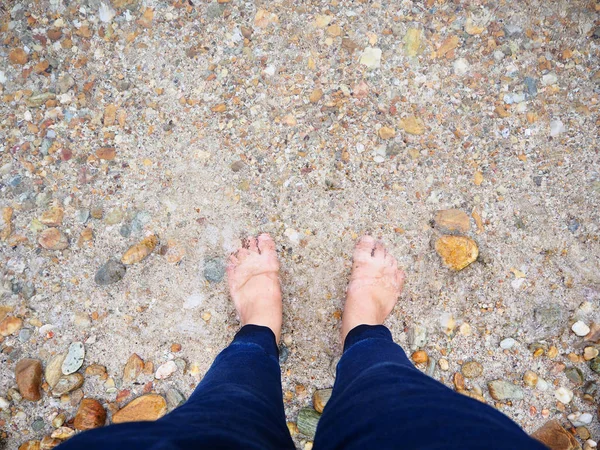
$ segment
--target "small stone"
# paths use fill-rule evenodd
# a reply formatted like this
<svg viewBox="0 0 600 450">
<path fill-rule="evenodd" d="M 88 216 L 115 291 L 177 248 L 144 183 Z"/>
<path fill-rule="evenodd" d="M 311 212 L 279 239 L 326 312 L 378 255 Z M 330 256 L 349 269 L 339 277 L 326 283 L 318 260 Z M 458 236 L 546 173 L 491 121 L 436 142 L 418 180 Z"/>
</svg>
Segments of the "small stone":
<svg viewBox="0 0 600 450">
<path fill-rule="evenodd" d="M 64 214 L 64 210 L 59 207 L 54 207 L 49 210 L 45 211 L 42 215 L 39 220 L 45 225 L 52 227 L 56 227 L 61 225 L 63 221 Z"/>
<path fill-rule="evenodd" d="M 570 367 L 565 370 L 565 376 L 577 386 L 581 386 L 585 380 L 583 374 L 581 370 L 575 367 Z"/>
<path fill-rule="evenodd" d="M 448 336 L 452 335 L 456 326 L 456 321 L 454 317 L 451 313 L 443 313 L 440 317 L 439 321 L 441 329 Z"/>
<path fill-rule="evenodd" d="M 585 426 L 581 426 L 576 428 L 576 432 L 579 438 L 583 440 L 586 440 L 590 438 L 591 436 L 590 432 L 589 432 L 588 428 L 584 427 Z M 585 448 L 585 443 L 584 446 Z"/>
<path fill-rule="evenodd" d="M 52 420 L 52 425 L 54 428 L 58 428 L 62 427 L 66 420 L 66 414 L 64 413 L 58 413 Z"/>
<path fill-rule="evenodd" d="M 114 258 L 110 258 L 104 265 L 100 267 L 95 276 L 95 282 L 99 285 L 109 285 L 117 282 L 121 280 L 124 276 L 126 272 L 126 266 L 119 261 Z"/>
<path fill-rule="evenodd" d="M 524 396 L 523 390 L 518 386 L 506 381 L 500 380 L 495 380 L 488 383 L 488 387 L 490 394 L 493 399 L 501 401 L 504 400 L 522 400 Z"/>
<path fill-rule="evenodd" d="M 156 247 L 158 243 L 158 237 L 154 235 L 150 235 L 138 243 L 129 248 L 123 255 L 121 259 L 121 262 L 126 265 L 134 264 L 140 262 L 150 255 Z"/>
<path fill-rule="evenodd" d="M 424 347 L 427 342 L 427 329 L 423 326 L 419 325 L 415 325 L 410 327 L 408 333 L 408 340 L 410 349 L 413 350 Z"/>
<path fill-rule="evenodd" d="M 424 350 L 420 350 L 415 352 L 414 352 L 411 357 L 412 359 L 415 364 L 422 364 L 427 363 L 428 359 L 429 359 L 427 354 Z"/>
<path fill-rule="evenodd" d="M 400 120 L 399 123 L 400 128 L 404 130 L 406 133 L 416 135 L 422 135 L 425 131 L 425 125 L 421 119 L 411 115 Z"/>
<path fill-rule="evenodd" d="M 56 430 L 52 432 L 51 437 L 63 440 L 69 439 L 70 437 L 74 436 L 75 432 L 76 431 L 72 429 L 65 426 L 61 426 L 56 429 Z"/>
<path fill-rule="evenodd" d="M 284 364 L 287 360 L 289 356 L 289 350 L 287 346 L 283 343 L 279 345 L 279 363 L 280 365 Z"/>
<path fill-rule="evenodd" d="M 62 443 L 62 441 L 58 439 L 54 438 L 50 436 L 44 436 L 40 442 L 40 450 L 50 450 L 56 447 Z"/>
<path fill-rule="evenodd" d="M 224 277 L 225 273 L 225 264 L 223 260 L 219 258 L 205 260 L 203 274 L 206 280 L 212 283 L 218 283 L 222 281 Z"/>
<path fill-rule="evenodd" d="M 21 48 L 14 48 L 9 54 L 9 60 L 12 64 L 19 65 L 24 65 L 28 62 L 29 58 L 27 53 Z"/>
<path fill-rule="evenodd" d="M 63 375 L 68 375 L 73 373 L 77 371 L 82 365 L 84 360 L 85 354 L 85 350 L 83 342 L 73 342 L 70 346 L 66 357 L 62 364 L 62 367 L 61 367 Z"/>
<path fill-rule="evenodd" d="M 524 373 L 523 378 L 524 384 L 530 387 L 538 386 L 537 385 L 539 379 L 538 375 L 534 372 L 530 370 L 528 370 Z"/>
<path fill-rule="evenodd" d="M 155 394 L 148 394 L 137 398 L 132 401 L 113 415 L 112 422 L 116 424 L 121 423 L 143 421 L 154 421 L 165 415 L 167 411 L 167 402 L 162 396 Z"/>
<path fill-rule="evenodd" d="M 84 381 L 84 377 L 79 373 L 73 373 L 71 374 L 62 376 L 55 385 L 52 390 L 52 395 L 55 397 L 59 397 L 74 390 L 79 388 L 83 385 Z"/>
<path fill-rule="evenodd" d="M 16 380 L 19 390 L 20 395 L 26 400 L 33 401 L 37 401 L 41 399 L 41 393 L 40 389 L 42 378 L 42 364 L 40 360 L 27 358 L 19 361 L 16 366 L 15 371 Z"/>
<path fill-rule="evenodd" d="M 237 160 L 230 165 L 231 170 L 234 172 L 238 172 L 242 170 L 246 165 L 243 160 Z"/>
<path fill-rule="evenodd" d="M 170 377 L 176 370 L 177 372 L 177 366 L 175 362 L 173 361 L 167 361 L 167 362 L 161 365 L 157 370 L 155 374 L 155 378 L 158 379 L 164 379 Z"/>
<path fill-rule="evenodd" d="M 552 85 L 557 83 L 558 79 L 555 73 L 549 73 L 544 75 L 543 74 L 541 81 L 544 86 L 547 86 Z"/>
<path fill-rule="evenodd" d="M 558 120 L 552 120 L 550 123 L 550 136 L 552 137 L 556 137 L 565 132 L 567 130 L 566 129 L 562 121 L 557 119 Z"/>
<path fill-rule="evenodd" d="M 63 374 L 62 373 L 62 365 L 65 359 L 66 359 L 67 353 L 63 353 L 55 356 L 47 363 L 44 375 L 45 375 L 45 379 L 51 388 L 55 388 L 54 387 Z"/>
<path fill-rule="evenodd" d="M 573 393 L 570 389 L 563 387 L 561 387 L 555 391 L 555 396 L 557 400 L 564 404 L 568 404 L 572 399 L 573 397 Z"/>
<path fill-rule="evenodd" d="M 438 254 L 442 259 L 443 263 L 448 267 L 456 271 L 460 271 L 476 260 L 478 255 L 478 248 L 476 242 L 467 237 L 461 236 L 444 235 L 437 240 L 435 244 L 435 248 Z"/>
<path fill-rule="evenodd" d="M 144 367 L 144 361 L 137 354 L 133 353 L 129 358 L 123 370 L 123 382 L 127 383 L 135 381 L 142 372 Z"/>
<path fill-rule="evenodd" d="M 31 427 L 34 432 L 38 432 L 45 428 L 45 423 L 43 419 L 39 418 L 37 418 L 32 422 Z"/>
<path fill-rule="evenodd" d="M 380 67 L 381 63 L 381 58 L 382 52 L 380 48 L 372 47 L 366 47 L 363 51 L 360 57 L 359 63 L 365 66 L 369 69 L 376 69 Z"/>
<path fill-rule="evenodd" d="M 447 210 L 437 210 L 434 219 L 435 226 L 443 230 L 452 231 L 457 231 L 465 233 L 469 231 L 470 227 L 470 217 L 464 212 L 457 209 L 451 209 Z"/>
<path fill-rule="evenodd" d="M 85 374 L 89 376 L 95 376 L 104 377 L 106 373 L 106 367 L 98 364 L 92 364 L 85 369 Z"/>
<path fill-rule="evenodd" d="M 7 411 L 10 407 L 10 402 L 6 399 L 2 397 L 0 397 L 0 410 L 2 410 Z"/>
<path fill-rule="evenodd" d="M 32 440 L 26 442 L 22 444 L 18 447 L 18 450 L 41 450 L 41 442 L 36 440 Z"/>
<path fill-rule="evenodd" d="M 453 65 L 454 73 L 458 76 L 463 76 L 468 73 L 470 66 L 468 62 L 465 58 L 459 58 L 454 61 Z"/>
<path fill-rule="evenodd" d="M 113 147 L 102 147 L 104 148 L 99 148 L 96 152 L 96 156 L 98 159 L 110 161 L 114 160 L 116 156 L 116 149 Z"/>
<path fill-rule="evenodd" d="M 22 326 L 22 319 L 12 316 L 8 316 L 0 322 L 0 335 L 5 337 L 13 334 L 20 330 Z"/>
<path fill-rule="evenodd" d="M 39 107 L 43 105 L 48 101 L 56 99 L 56 94 L 49 92 L 45 92 L 34 95 L 30 97 L 26 100 L 26 105 L 29 107 Z"/>
<path fill-rule="evenodd" d="M 482 375 L 483 371 L 483 366 L 479 362 L 475 361 L 471 361 L 463 364 L 461 368 L 461 372 L 465 378 L 476 378 Z"/>
<path fill-rule="evenodd" d="M 408 57 L 415 57 L 421 52 L 422 48 L 422 30 L 418 28 L 409 28 L 406 32 L 404 39 L 404 48 L 405 52 Z"/>
<path fill-rule="evenodd" d="M 577 450 L 581 448 L 575 437 L 561 426 L 557 420 L 551 420 L 534 432 L 531 436 L 544 444 L 549 448 L 553 450 Z"/>
<path fill-rule="evenodd" d="M 571 328 L 574 333 L 578 336 L 583 337 L 587 335 L 590 331 L 590 329 L 585 323 L 581 321 L 578 321 L 573 324 Z"/>
<path fill-rule="evenodd" d="M 69 245 L 68 239 L 61 231 L 56 228 L 48 228 L 40 233 L 40 235 L 38 239 L 38 243 L 44 248 L 50 250 L 62 250 L 66 249 Z"/>
<path fill-rule="evenodd" d="M 311 93 L 309 96 L 309 101 L 312 103 L 317 103 L 323 96 L 323 90 L 319 88 L 315 88 Z"/>
<path fill-rule="evenodd" d="M 88 398 L 84 398 L 80 404 L 74 419 L 73 425 L 78 430 L 87 430 L 102 427 L 106 421 L 106 411 L 100 402 L 94 399 Z M 52 436 L 54 437 L 54 432 Z"/>
<path fill-rule="evenodd" d="M 584 350 L 584 359 L 587 361 L 591 360 L 598 356 L 599 352 L 597 348 L 593 347 L 585 347 Z"/>
<path fill-rule="evenodd" d="M 516 343 L 516 340 L 512 338 L 504 338 L 500 343 L 500 347 L 505 350 L 511 349 Z"/>
<path fill-rule="evenodd" d="M 588 425 L 592 422 L 593 417 L 591 413 L 574 412 L 576 413 L 569 414 L 567 417 L 574 427 L 579 427 L 583 426 Z"/>
<path fill-rule="evenodd" d="M 537 82 L 538 81 L 533 78 L 529 77 L 525 77 L 524 82 L 525 85 L 527 90 L 528 95 L 532 98 L 536 96 L 537 96 Z"/>
<path fill-rule="evenodd" d="M 322 413 L 326 405 L 330 398 L 332 393 L 332 389 L 319 389 L 314 392 L 313 397 L 313 407 L 318 413 Z"/>
<path fill-rule="evenodd" d="M 116 208 L 109 211 L 104 220 L 104 222 L 108 225 L 114 225 L 119 223 L 123 220 L 124 214 L 123 210 L 119 208 Z M 103 215 L 101 213 L 100 218 L 101 219 Z M 95 218 L 93 214 L 93 209 L 92 212 L 92 216 Z"/>
<path fill-rule="evenodd" d="M 177 390 L 173 388 L 169 388 L 166 393 L 166 398 L 167 404 L 170 410 L 174 409 L 186 402 L 185 399 L 181 393 Z"/>
<path fill-rule="evenodd" d="M 333 24 L 328 27 L 327 26 L 326 32 L 329 36 L 334 37 L 338 37 L 342 34 L 342 30 L 340 26 L 337 24 Z"/>
<path fill-rule="evenodd" d="M 438 364 L 441 370 L 444 371 L 448 371 L 449 369 L 449 363 L 445 358 L 441 358 L 438 362 Z"/>
<path fill-rule="evenodd" d="M 318 423 L 321 416 L 317 411 L 310 407 L 307 407 L 300 409 L 297 419 L 297 425 L 299 432 L 311 439 L 314 439 Z"/>
</svg>

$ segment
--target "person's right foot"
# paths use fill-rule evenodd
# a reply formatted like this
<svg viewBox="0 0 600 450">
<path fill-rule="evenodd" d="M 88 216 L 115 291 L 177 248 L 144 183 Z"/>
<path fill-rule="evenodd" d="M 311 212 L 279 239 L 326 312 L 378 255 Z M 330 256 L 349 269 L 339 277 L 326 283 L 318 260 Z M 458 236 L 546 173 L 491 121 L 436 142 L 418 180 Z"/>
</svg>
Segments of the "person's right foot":
<svg viewBox="0 0 600 450">
<path fill-rule="evenodd" d="M 375 325 L 382 324 L 395 305 L 403 287 L 405 275 L 403 271 L 398 269 L 396 259 L 388 253 L 383 244 L 370 236 L 364 235 L 356 244 L 353 256 L 353 266 L 348 287 L 342 322 L 342 342 L 344 342 L 349 331 L 360 324 Z"/>
</svg>

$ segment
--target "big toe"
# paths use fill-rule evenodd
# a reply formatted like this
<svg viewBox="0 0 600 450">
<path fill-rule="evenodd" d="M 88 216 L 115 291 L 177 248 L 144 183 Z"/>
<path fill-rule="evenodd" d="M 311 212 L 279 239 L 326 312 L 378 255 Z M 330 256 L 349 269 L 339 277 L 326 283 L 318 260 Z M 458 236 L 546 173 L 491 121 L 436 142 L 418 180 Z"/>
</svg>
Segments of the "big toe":
<svg viewBox="0 0 600 450">
<path fill-rule="evenodd" d="M 258 248 L 260 249 L 261 253 L 268 252 L 272 251 L 273 253 L 275 250 L 275 243 L 271 237 L 268 233 L 263 233 L 258 236 Z"/>
<path fill-rule="evenodd" d="M 259 251 L 257 239 L 253 236 L 251 236 L 246 239 L 246 245 L 247 247 L 250 252 L 258 253 Z"/>
<path fill-rule="evenodd" d="M 368 235 L 363 235 L 358 241 L 355 246 L 355 253 L 360 253 L 367 252 L 371 253 L 375 245 L 375 240 L 372 236 Z"/>
</svg>

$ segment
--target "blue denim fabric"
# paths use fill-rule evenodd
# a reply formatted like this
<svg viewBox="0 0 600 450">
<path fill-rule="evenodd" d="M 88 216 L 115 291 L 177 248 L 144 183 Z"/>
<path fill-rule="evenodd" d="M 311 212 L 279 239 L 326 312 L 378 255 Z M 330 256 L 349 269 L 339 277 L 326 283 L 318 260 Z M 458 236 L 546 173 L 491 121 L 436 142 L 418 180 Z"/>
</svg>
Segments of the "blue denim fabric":
<svg viewBox="0 0 600 450">
<path fill-rule="evenodd" d="M 491 407 L 454 392 L 416 369 L 385 327 L 361 325 L 352 330 L 346 338 L 343 355 L 337 367 L 337 376 L 332 396 L 320 420 L 314 445 L 315 450 L 340 449 L 458 449 L 462 450 L 479 449 L 546 449 L 543 445 L 530 438 L 512 421 Z M 231 345 L 218 355 L 209 371 L 186 403 L 155 422 L 119 424 L 82 433 L 63 443 L 59 450 L 176 449 L 202 450 L 207 449 L 295 449 L 286 425 L 282 395 L 278 351 L 273 333 L 266 327 L 246 325 L 237 334 Z"/>
</svg>

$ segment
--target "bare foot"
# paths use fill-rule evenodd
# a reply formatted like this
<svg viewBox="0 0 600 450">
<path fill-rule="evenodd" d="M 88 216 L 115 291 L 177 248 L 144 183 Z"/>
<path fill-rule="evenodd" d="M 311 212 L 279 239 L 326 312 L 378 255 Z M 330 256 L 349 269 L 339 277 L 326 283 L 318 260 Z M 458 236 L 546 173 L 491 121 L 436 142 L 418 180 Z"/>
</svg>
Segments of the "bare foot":
<svg viewBox="0 0 600 450">
<path fill-rule="evenodd" d="M 348 287 L 342 322 L 342 342 L 344 342 L 349 331 L 361 324 L 375 325 L 382 324 L 395 305 L 403 287 L 405 275 L 403 271 L 398 269 L 396 259 L 388 253 L 383 244 L 370 236 L 363 236 L 356 244 L 353 256 L 353 266 Z"/>
<path fill-rule="evenodd" d="M 282 322 L 282 296 L 278 277 L 279 263 L 275 249 L 275 243 L 268 234 L 264 233 L 256 237 L 249 237 L 242 248 L 230 256 L 227 270 L 230 293 L 241 321 L 242 325 L 251 324 L 270 327 L 279 343 Z"/>
</svg>

